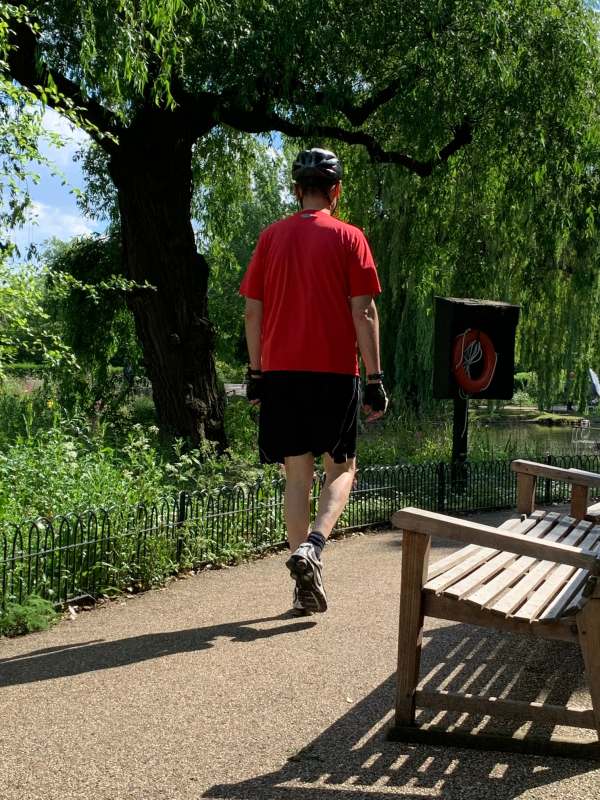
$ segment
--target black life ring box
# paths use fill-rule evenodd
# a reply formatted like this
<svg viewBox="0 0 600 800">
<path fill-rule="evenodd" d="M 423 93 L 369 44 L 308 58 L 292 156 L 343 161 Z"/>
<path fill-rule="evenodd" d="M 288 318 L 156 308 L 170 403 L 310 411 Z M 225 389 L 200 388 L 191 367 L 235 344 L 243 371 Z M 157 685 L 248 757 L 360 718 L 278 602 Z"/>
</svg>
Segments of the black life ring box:
<svg viewBox="0 0 600 800">
<path fill-rule="evenodd" d="M 466 396 L 487 399 L 511 399 L 514 393 L 515 338 L 520 312 L 520 306 L 497 301 L 462 298 L 451 298 L 435 297 L 433 396 L 438 399 L 453 399 Z M 458 346 L 462 340 L 472 345 L 459 366 L 456 362 L 456 352 L 464 353 L 464 349 Z M 470 331 L 481 332 L 486 335 L 480 339 L 484 347 L 478 347 L 477 336 L 465 335 Z M 484 387 L 475 392 L 465 391 L 464 386 L 475 386 L 479 384 Z M 486 372 L 492 372 L 491 380 L 478 380 Z M 472 380 L 465 380 L 465 367 L 467 374 Z M 489 346 L 490 339 L 493 346 L 493 354 Z M 495 361 L 491 370 L 490 359 Z"/>
</svg>

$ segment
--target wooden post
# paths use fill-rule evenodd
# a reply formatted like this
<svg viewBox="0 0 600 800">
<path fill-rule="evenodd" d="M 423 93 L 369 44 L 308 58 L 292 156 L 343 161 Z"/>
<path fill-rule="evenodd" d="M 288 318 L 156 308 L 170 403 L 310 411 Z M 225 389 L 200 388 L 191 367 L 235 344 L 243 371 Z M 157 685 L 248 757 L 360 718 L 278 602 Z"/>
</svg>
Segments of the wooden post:
<svg viewBox="0 0 600 800">
<path fill-rule="evenodd" d="M 586 517 L 589 498 L 589 487 L 577 484 L 572 485 L 571 502 L 571 516 L 577 519 L 582 519 Z"/>
<path fill-rule="evenodd" d="M 591 696 L 593 711 L 597 733 L 600 739 L 600 597 L 593 595 L 577 616 L 577 624 L 580 644 L 585 666 L 585 671 Z M 594 595 L 600 593 L 597 588 Z"/>
<path fill-rule="evenodd" d="M 535 495 L 537 480 L 537 476 L 519 472 L 517 474 L 517 513 L 529 515 L 535 510 Z"/>
<path fill-rule="evenodd" d="M 402 545 L 401 591 L 400 602 L 396 708 L 396 726 L 413 725 L 415 716 L 415 694 L 418 683 L 424 618 L 422 600 L 422 588 L 427 579 L 431 536 L 404 530 Z"/>
</svg>

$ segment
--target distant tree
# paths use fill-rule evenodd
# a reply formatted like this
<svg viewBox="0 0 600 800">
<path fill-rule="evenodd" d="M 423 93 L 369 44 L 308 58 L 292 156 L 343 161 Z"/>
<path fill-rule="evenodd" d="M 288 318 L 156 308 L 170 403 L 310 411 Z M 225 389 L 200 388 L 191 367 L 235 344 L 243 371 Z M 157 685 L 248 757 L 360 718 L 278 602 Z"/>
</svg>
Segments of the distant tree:
<svg viewBox="0 0 600 800">
<path fill-rule="evenodd" d="M 49 292 L 45 304 L 51 323 L 64 346 L 72 352 L 77 361 L 78 369 L 74 370 L 68 366 L 54 370 L 54 377 L 59 387 L 61 404 L 70 411 L 78 408 L 88 411 L 98 402 L 106 405 L 121 398 L 127 390 L 127 374 L 133 376 L 140 371 L 141 352 L 134 327 L 133 319 L 126 302 L 127 292 L 116 288 L 105 290 L 101 289 L 122 271 L 122 257 L 119 239 L 115 236 L 91 236 L 77 238 L 67 242 L 53 241 L 44 254 L 49 285 L 56 275 L 62 280 L 74 279 L 74 284 L 58 294 Z M 118 362 L 120 373 L 116 380 L 112 379 L 110 369 L 113 362 Z"/>
<path fill-rule="evenodd" d="M 261 230 L 274 221 L 296 209 L 289 191 L 289 168 L 284 157 L 267 144 L 247 134 L 231 133 L 206 140 L 195 152 L 193 219 L 198 226 L 199 245 L 205 251 L 210 270 L 208 290 L 208 308 L 216 330 L 216 356 L 230 365 L 245 363 L 247 359 L 243 318 L 244 302 L 237 291 Z M 230 167 L 224 175 L 221 164 L 229 161 Z M 236 153 L 235 160 L 230 157 L 232 152 Z"/>
</svg>

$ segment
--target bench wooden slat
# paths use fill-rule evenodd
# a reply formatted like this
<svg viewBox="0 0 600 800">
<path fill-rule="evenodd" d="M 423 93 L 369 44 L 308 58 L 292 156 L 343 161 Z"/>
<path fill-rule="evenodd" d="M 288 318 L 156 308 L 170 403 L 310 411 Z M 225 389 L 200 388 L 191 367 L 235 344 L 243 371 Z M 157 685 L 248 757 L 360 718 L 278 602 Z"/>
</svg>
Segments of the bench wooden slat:
<svg viewBox="0 0 600 800">
<path fill-rule="evenodd" d="M 537 618 L 541 621 L 552 621 L 562 616 L 569 615 L 579 610 L 582 604 L 583 596 L 583 591 L 589 579 L 589 574 L 587 570 L 577 569 L 570 579 L 552 602 Z M 586 546 L 593 550 L 600 550 L 600 526 L 594 526 L 586 537 Z"/>
<path fill-rule="evenodd" d="M 542 561 L 537 563 L 520 581 L 499 599 L 494 602 L 489 608 L 493 611 L 508 616 L 514 616 L 514 612 L 524 603 L 532 592 L 541 584 L 556 565 L 552 562 L 546 561 Z"/>
<path fill-rule="evenodd" d="M 538 616 L 549 603 L 558 595 L 565 585 L 575 572 L 577 568 L 567 565 L 556 566 L 546 577 L 542 585 L 538 587 L 527 600 L 525 604 L 518 609 L 512 616 L 518 619 L 532 620 L 538 618 Z"/>
<path fill-rule="evenodd" d="M 494 549 L 482 547 L 477 547 L 476 551 L 460 563 L 427 582 L 423 588 L 428 591 L 441 592 L 476 569 L 499 552 Z"/>
<path fill-rule="evenodd" d="M 489 605 L 495 600 L 529 569 L 537 561 L 532 557 L 527 557 L 523 556 L 516 559 L 514 563 L 508 566 L 506 570 L 484 585 L 471 595 L 464 598 L 465 602 L 473 604 L 483 608 Z"/>
<path fill-rule="evenodd" d="M 499 572 L 506 569 L 510 563 L 518 557 L 514 554 L 503 551 L 493 556 L 482 565 L 460 580 L 444 589 L 444 593 L 450 596 L 463 599 L 473 591 L 477 590 L 480 586 Z M 512 526 L 513 532 L 532 537 L 541 538 L 552 526 L 560 516 L 552 511 L 544 520 L 536 524 L 541 517 L 529 518 L 522 521 L 516 520 L 517 524 Z"/>
<path fill-rule="evenodd" d="M 454 552 L 430 565 L 428 575 L 428 582 L 439 575 L 463 562 L 466 558 L 471 556 L 480 549 L 480 545 L 471 544 Z M 531 515 L 528 519 L 522 520 L 517 517 L 506 521 L 499 526 L 504 530 L 513 530 L 517 532 L 524 533 L 536 526 L 541 519 L 545 516 L 545 512 L 541 511 Z"/>
<path fill-rule="evenodd" d="M 589 578 L 589 573 L 584 570 L 577 570 L 566 583 L 562 589 L 547 607 L 538 616 L 538 621 L 547 622 L 553 621 L 565 615 L 571 615 L 571 609 L 573 604 L 577 602 L 577 597 L 586 585 Z"/>
<path fill-rule="evenodd" d="M 567 565 L 558 565 L 553 562 L 546 562 L 542 561 L 539 565 L 548 564 L 553 568 L 545 574 L 544 582 L 531 593 L 522 606 L 515 610 L 510 614 L 518 619 L 534 620 L 562 589 L 565 584 L 573 575 L 576 571 L 575 567 Z M 587 534 L 590 528 L 590 523 L 583 521 L 577 524 L 561 542 L 565 544 L 587 547 L 588 541 Z"/>
<path fill-rule="evenodd" d="M 481 591 L 487 599 L 491 601 L 486 581 L 491 578 L 496 581 L 491 592 L 492 596 L 496 597 L 502 589 L 506 589 L 524 572 L 522 559 L 511 553 L 502 552 L 459 582 L 447 588 L 444 592 L 452 597 L 456 597 L 467 602 L 471 599 L 471 593 Z M 545 534 L 548 540 L 560 538 L 568 523 L 560 518 L 559 514 L 552 512 L 545 517 L 538 525 L 526 532 L 526 536 L 542 539 Z M 521 562 L 517 574 L 511 573 L 511 564 Z M 529 567 L 537 560 L 530 556 L 525 558 L 525 564 Z"/>
<path fill-rule="evenodd" d="M 514 553 L 501 552 L 461 580 L 445 589 L 444 594 L 459 599 L 463 599 L 472 592 L 480 588 L 485 581 L 495 576 L 500 572 L 507 568 L 510 563 L 515 561 L 517 557 Z"/>
<path fill-rule="evenodd" d="M 476 590 L 472 595 L 467 592 L 463 592 L 462 599 L 467 602 L 471 602 L 481 607 L 492 602 L 505 590 L 509 589 L 513 583 L 538 561 L 530 556 L 516 558 L 505 559 L 501 565 L 504 569 L 498 576 L 488 583 L 481 584 L 481 580 L 478 585 L 476 579 L 472 583 L 472 588 Z M 559 539 L 574 521 L 568 517 L 568 521 L 555 512 L 551 512 L 547 517 L 525 535 L 531 536 L 544 537 L 548 540 L 554 540 Z M 488 575 L 492 576 L 494 570 L 490 570 Z M 466 589 L 468 584 L 464 584 L 461 588 Z M 452 590 L 457 588 L 452 586 Z"/>
<path fill-rule="evenodd" d="M 430 565 L 428 573 L 428 581 L 433 580 L 434 578 L 460 563 L 473 554 L 479 549 L 479 545 L 472 544 L 455 551 L 448 556 L 444 557 Z"/>
<path fill-rule="evenodd" d="M 534 591 L 545 578 L 548 573 L 557 565 L 554 561 L 537 561 L 528 572 L 512 587 L 492 604 L 488 606 L 494 612 L 509 616 L 526 601 L 530 593 Z M 563 521 L 559 522 L 549 533 L 547 539 L 561 537 L 574 521 L 571 517 L 567 519 L 571 522 Z"/>
</svg>

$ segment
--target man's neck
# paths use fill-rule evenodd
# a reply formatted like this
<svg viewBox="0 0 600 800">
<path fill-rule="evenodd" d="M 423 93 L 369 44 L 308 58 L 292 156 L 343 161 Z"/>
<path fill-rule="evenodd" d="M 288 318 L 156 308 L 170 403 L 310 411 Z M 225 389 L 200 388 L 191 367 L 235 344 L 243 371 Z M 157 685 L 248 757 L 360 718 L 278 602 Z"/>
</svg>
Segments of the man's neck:
<svg viewBox="0 0 600 800">
<path fill-rule="evenodd" d="M 327 206 L 316 206 L 313 204 L 308 204 L 302 207 L 302 212 L 309 212 L 320 211 L 327 214 L 331 214 L 331 209 Z"/>
<path fill-rule="evenodd" d="M 331 205 L 323 195 L 319 193 L 318 194 L 308 193 L 302 197 L 302 201 L 301 203 L 303 211 L 321 211 L 330 214 L 331 212 Z"/>
</svg>

